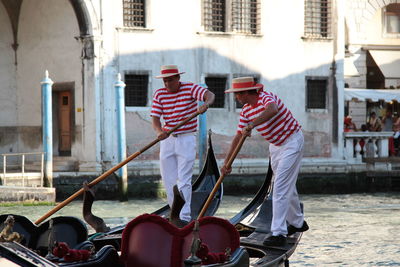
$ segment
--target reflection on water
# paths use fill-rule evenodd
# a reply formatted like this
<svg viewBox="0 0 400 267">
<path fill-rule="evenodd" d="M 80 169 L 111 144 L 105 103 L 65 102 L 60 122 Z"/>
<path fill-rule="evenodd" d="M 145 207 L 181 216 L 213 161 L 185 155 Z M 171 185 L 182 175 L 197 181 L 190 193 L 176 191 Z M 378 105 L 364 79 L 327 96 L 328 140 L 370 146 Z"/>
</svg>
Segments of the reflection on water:
<svg viewBox="0 0 400 267">
<path fill-rule="evenodd" d="M 296 251 L 290 259 L 291 266 L 400 266 L 400 194 L 352 194 L 350 195 L 305 195 L 301 197 L 305 209 L 306 219 L 311 229 L 305 233 Z M 150 213 L 164 205 L 165 199 L 139 199 L 126 202 L 106 201 L 98 201 L 93 204 L 93 213 L 105 219 L 106 223 L 111 226 L 127 223 L 131 219 L 143 213 Z M 216 215 L 228 219 L 232 217 L 251 200 L 251 196 L 224 196 L 223 201 Z M 33 221 L 37 220 L 52 208 L 47 206 L 31 207 L 21 207 L 0 207 L 1 214 L 9 213 L 20 214 L 28 217 Z M 69 215 L 76 216 L 82 219 L 82 202 L 74 201 L 52 216 Z"/>
</svg>

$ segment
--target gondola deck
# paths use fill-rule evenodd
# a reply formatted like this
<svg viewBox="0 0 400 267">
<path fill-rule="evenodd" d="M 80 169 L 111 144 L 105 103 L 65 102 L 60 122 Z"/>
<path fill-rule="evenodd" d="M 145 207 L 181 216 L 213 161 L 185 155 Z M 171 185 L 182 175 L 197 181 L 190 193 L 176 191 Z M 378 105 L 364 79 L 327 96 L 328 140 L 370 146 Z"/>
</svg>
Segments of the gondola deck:
<svg viewBox="0 0 400 267">
<path fill-rule="evenodd" d="M 222 267 L 226 266 L 235 267 L 242 267 L 255 266 L 259 267 L 288 265 L 288 260 L 295 250 L 299 242 L 302 235 L 301 233 L 296 233 L 288 237 L 286 246 L 280 247 L 268 247 L 263 245 L 263 240 L 268 236 L 272 217 L 272 201 L 270 198 L 272 174 L 270 165 L 267 174 L 263 184 L 257 194 L 248 205 L 235 216 L 229 220 L 230 224 L 234 225 L 240 235 L 240 247 L 235 251 L 233 251 L 230 261 L 219 264 L 212 264 L 213 267 Z M 69 266 L 73 267 L 86 266 L 120 266 L 119 257 L 117 251 L 120 247 L 122 232 L 125 226 L 120 226 L 101 236 L 92 238 L 92 241 L 85 241 L 96 245 L 97 254 L 87 262 L 74 262 L 70 263 L 62 262 L 53 263 L 48 261 L 31 250 L 23 246 L 16 243 L 0 243 L 0 263 L 3 257 L 4 259 L 25 266 Z M 193 185 L 194 192 L 199 192 L 199 200 L 194 203 L 196 207 L 192 209 L 192 215 L 197 215 L 205 201 L 204 196 L 213 189 L 219 174 L 218 167 L 210 144 L 207 160 L 201 174 Z M 206 215 L 213 215 L 218 207 L 222 197 L 222 187 L 210 207 L 211 208 Z M 154 212 L 161 219 L 168 216 L 169 210 L 168 205 Z M 194 226 L 192 221 L 187 230 Z M 34 241 L 35 234 L 30 236 Z M 213 233 L 208 233 L 208 236 L 213 236 Z M 19 226 L 14 229 L 17 230 Z"/>
</svg>

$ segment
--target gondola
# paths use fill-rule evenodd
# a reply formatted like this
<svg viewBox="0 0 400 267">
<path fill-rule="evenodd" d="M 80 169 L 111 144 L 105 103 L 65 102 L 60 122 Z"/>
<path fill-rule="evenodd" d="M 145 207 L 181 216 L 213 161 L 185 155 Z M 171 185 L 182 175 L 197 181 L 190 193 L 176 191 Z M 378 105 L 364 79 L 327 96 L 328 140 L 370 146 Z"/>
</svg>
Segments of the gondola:
<svg viewBox="0 0 400 267">
<path fill-rule="evenodd" d="M 263 185 L 253 200 L 254 205 L 250 204 L 244 209 L 230 220 L 231 223 L 235 225 L 240 234 L 240 243 L 241 247 L 245 248 L 249 255 L 249 266 L 269 267 L 276 266 L 289 266 L 289 258 L 294 252 L 301 238 L 302 233 L 295 233 L 287 238 L 287 244 L 283 247 L 268 247 L 263 244 L 263 240 L 270 234 L 270 230 L 272 218 L 272 189 L 271 182 L 273 174 L 270 162 L 266 178 Z"/>
<path fill-rule="evenodd" d="M 208 145 L 206 158 L 201 172 L 194 182 L 192 186 L 191 216 L 193 219 L 197 217 L 214 186 L 219 176 L 219 170 L 214 153 L 211 138 L 211 131 L 208 138 Z M 106 233 L 99 234 L 94 234 L 93 236 L 89 236 L 89 240 L 93 242 L 97 249 L 99 249 L 105 245 L 114 245 L 119 251 L 121 243 L 121 235 L 126 225 L 122 225 L 113 228 Z M 216 194 L 209 208 L 206 213 L 207 216 L 211 216 L 215 214 L 221 202 L 223 195 L 223 188 L 222 185 Z M 164 218 L 168 218 L 171 210 L 168 204 L 153 212 L 152 214 L 160 216 Z"/>
<path fill-rule="evenodd" d="M 270 165 L 263 184 L 251 202 L 241 211 L 228 221 L 217 217 L 203 217 L 197 220 L 198 224 L 198 231 L 194 221 L 182 229 L 174 228 L 159 216 L 143 215 L 129 222 L 122 235 L 121 261 L 126 266 L 184 266 L 241 267 L 258 266 L 262 267 L 279 266 L 289 266 L 289 258 L 294 252 L 301 237 L 301 233 L 295 233 L 288 237 L 286 245 L 278 247 L 264 246 L 263 241 L 269 235 L 272 217 L 272 188 L 271 184 L 273 173 Z M 173 251 L 173 253 L 160 253 L 162 247 L 165 251 Z"/>
<path fill-rule="evenodd" d="M 301 233 L 296 233 L 289 237 L 287 244 L 283 247 L 268 247 L 263 245 L 263 240 L 269 233 L 272 216 L 271 185 L 272 171 L 270 165 L 265 180 L 259 191 L 248 205 L 230 220 L 209 216 L 203 217 L 182 228 L 175 227 L 164 218 L 155 214 L 144 214 L 134 219 L 126 225 L 122 233 L 121 252 L 117 254 L 114 246 L 107 244 L 102 247 L 91 261 L 67 263 L 59 262 L 58 266 L 146 266 L 178 266 L 241 267 L 258 266 L 262 267 L 271 266 L 288 266 L 290 257 L 296 249 L 301 237 Z M 208 262 L 211 257 L 223 261 Z M 12 254 L 20 256 L 25 253 L 20 252 Z M 8 243 L 12 246 L 19 247 L 16 243 Z M 3 246 L 0 242 L 0 254 Z M 25 265 L 29 267 L 38 265 Z"/>
<path fill-rule="evenodd" d="M 128 224 L 122 236 L 121 261 L 125 266 L 183 266 L 242 267 L 257 266 L 261 267 L 280 266 L 289 266 L 289 258 L 294 252 L 301 237 L 301 233 L 295 233 L 287 238 L 287 245 L 280 247 L 271 247 L 263 245 L 263 240 L 269 235 L 272 217 L 272 188 L 271 183 L 273 174 L 270 164 L 263 184 L 251 202 L 242 210 L 228 221 L 217 217 L 203 217 L 198 220 L 198 231 L 194 222 L 182 229 L 176 229 L 157 216 L 145 215 L 138 217 Z M 168 252 L 171 248 L 172 253 L 160 253 L 162 245 Z M 203 253 L 202 246 L 206 248 L 207 255 Z M 228 247 L 230 253 L 225 252 Z M 140 247 L 134 244 L 143 244 Z M 209 261 L 210 257 L 215 261 Z M 147 233 L 141 236 L 140 233 Z M 197 246 L 197 250 L 192 249 Z M 166 262 L 170 264 L 162 264 Z"/>
<path fill-rule="evenodd" d="M 105 233 L 89 235 L 86 225 L 79 219 L 75 217 L 65 216 L 55 217 L 37 226 L 27 218 L 22 215 L 4 214 L 0 216 L 0 232 L 4 227 L 4 223 L 8 216 L 11 215 L 16 219 L 12 230 L 25 236 L 20 245 L 14 242 L 10 242 L 0 243 L 0 260 L 3 255 L 13 256 L 22 255 L 25 247 L 27 257 L 33 255 L 32 250 L 42 256 L 49 254 L 48 248 L 50 243 L 50 220 L 51 222 L 54 234 L 53 239 L 62 242 L 68 243 L 71 248 L 78 249 L 85 249 L 92 246 L 96 252 L 92 258 L 92 262 L 93 266 L 111 266 L 103 263 L 115 257 L 120 248 L 121 239 L 121 235 L 126 225 L 117 226 Z M 192 213 L 192 218 L 196 218 L 219 177 L 219 171 L 212 146 L 211 137 L 211 132 L 208 139 L 208 146 L 206 159 L 201 172 L 192 185 L 192 201 L 191 205 Z M 223 196 L 223 189 L 222 186 L 215 196 L 206 214 L 211 217 L 218 208 Z M 151 213 L 167 219 L 171 211 L 168 204 Z M 58 262 L 62 265 L 74 266 L 75 264 Z M 81 266 L 92 266 L 88 263 Z M 23 266 L 37 266 L 28 264 Z"/>
</svg>

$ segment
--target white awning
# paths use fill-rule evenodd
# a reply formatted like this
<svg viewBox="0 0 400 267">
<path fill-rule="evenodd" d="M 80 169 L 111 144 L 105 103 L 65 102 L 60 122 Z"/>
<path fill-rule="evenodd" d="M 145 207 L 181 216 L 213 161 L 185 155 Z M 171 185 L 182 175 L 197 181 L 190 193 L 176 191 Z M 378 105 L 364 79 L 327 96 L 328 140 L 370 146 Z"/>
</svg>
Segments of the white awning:
<svg viewBox="0 0 400 267">
<path fill-rule="evenodd" d="M 361 89 L 345 88 L 344 91 L 345 100 L 348 101 L 353 100 L 351 99 L 356 99 L 360 101 L 365 101 L 370 100 L 374 102 L 376 102 L 380 100 L 384 100 L 385 102 L 389 102 L 394 100 L 398 102 L 400 102 L 400 89 L 391 90 L 379 89 Z"/>
<path fill-rule="evenodd" d="M 400 78 L 400 51 L 380 50 L 368 50 L 385 77 L 386 78 Z"/>
</svg>

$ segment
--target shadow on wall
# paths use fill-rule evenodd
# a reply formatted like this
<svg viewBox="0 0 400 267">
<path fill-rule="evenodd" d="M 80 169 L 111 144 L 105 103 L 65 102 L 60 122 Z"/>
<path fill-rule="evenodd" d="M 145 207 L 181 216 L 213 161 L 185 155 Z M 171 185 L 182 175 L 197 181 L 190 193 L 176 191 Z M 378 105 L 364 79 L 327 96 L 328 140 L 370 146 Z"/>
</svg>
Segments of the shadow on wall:
<svg viewBox="0 0 400 267">
<path fill-rule="evenodd" d="M 150 109 L 152 95 L 155 90 L 163 86 L 162 81 L 153 77 L 159 73 L 159 67 L 164 64 L 178 64 L 180 71 L 187 72 L 181 75 L 181 80 L 199 83 L 204 82 L 204 76 L 227 77 L 228 83 L 234 77 L 251 75 L 259 77 L 259 81 L 264 84 L 264 88 L 277 94 L 292 112 L 302 126 L 305 137 L 305 157 L 330 157 L 332 150 L 332 127 L 333 116 L 332 112 L 333 98 L 333 90 L 330 84 L 330 72 L 331 64 L 326 64 L 281 78 L 270 80 L 261 73 L 249 68 L 242 64 L 207 48 L 194 48 L 196 49 L 166 50 L 141 53 L 125 54 L 120 56 L 113 61 L 117 63 L 122 73 L 139 74 L 149 74 L 149 89 L 147 107 L 129 108 L 126 114 L 126 121 L 128 154 L 132 154 L 156 138 L 151 125 Z M 233 95 L 226 95 L 224 108 L 212 108 L 208 111 L 207 122 L 207 128 L 214 132 L 213 139 L 214 149 L 218 159 L 223 159 L 236 130 L 240 109 L 235 108 Z M 327 80 L 327 88 L 325 97 L 327 102 L 326 109 L 315 111 L 306 109 L 306 77 L 310 77 Z M 237 158 L 263 158 L 268 157 L 268 144 L 256 133 L 247 141 Z M 160 146 L 156 146 L 140 155 L 140 159 L 157 160 Z M 111 125 L 111 121 L 105 120 L 105 129 L 114 129 Z M 280 64 L 290 64 L 281 60 Z M 114 68 L 115 64 L 105 67 Z M 263 73 L 268 73 L 268 69 L 264 69 Z M 113 107 L 105 110 L 114 111 Z M 115 73 L 113 70 L 107 73 Z M 110 102 L 109 106 L 115 104 Z M 231 85 L 227 84 L 226 89 Z"/>
</svg>

